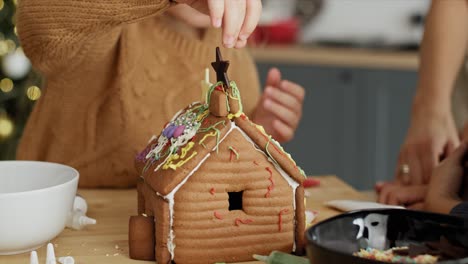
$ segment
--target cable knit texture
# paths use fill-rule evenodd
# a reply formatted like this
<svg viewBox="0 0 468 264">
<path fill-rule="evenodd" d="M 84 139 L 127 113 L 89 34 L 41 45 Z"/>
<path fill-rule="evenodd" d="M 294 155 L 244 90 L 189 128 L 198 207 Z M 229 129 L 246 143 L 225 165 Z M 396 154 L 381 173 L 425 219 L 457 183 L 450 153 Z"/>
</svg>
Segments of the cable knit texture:
<svg viewBox="0 0 468 264">
<path fill-rule="evenodd" d="M 29 119 L 17 152 L 17 158 L 25 160 L 39 160 L 63 163 L 77 168 L 80 172 L 80 187 L 130 187 L 135 185 L 138 176 L 133 166 L 134 156 L 142 149 L 153 134 L 159 134 L 164 124 L 180 109 L 201 98 L 200 83 L 204 76 L 204 70 L 214 58 L 216 46 L 220 46 L 221 35 L 218 30 L 209 29 L 199 38 L 191 38 L 173 29 L 173 19 L 163 12 L 173 4 L 168 0 L 20 0 L 18 10 L 18 32 L 23 48 L 35 67 L 43 74 L 46 80 L 43 95 L 36 105 Z M 223 56 L 231 61 L 230 78 L 236 81 L 242 94 L 245 113 L 251 113 L 259 98 L 259 84 L 255 65 L 246 50 L 223 50 Z"/>
</svg>

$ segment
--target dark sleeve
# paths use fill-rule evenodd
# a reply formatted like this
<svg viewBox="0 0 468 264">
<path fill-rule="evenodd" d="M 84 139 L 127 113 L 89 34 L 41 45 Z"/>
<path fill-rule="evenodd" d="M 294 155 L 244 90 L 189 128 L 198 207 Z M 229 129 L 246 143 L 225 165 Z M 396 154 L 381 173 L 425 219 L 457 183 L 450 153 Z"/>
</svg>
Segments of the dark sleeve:
<svg viewBox="0 0 468 264">
<path fill-rule="evenodd" d="M 452 215 L 459 216 L 466 218 L 468 218 L 468 202 L 462 202 L 458 204 L 450 211 L 451 216 Z"/>
</svg>

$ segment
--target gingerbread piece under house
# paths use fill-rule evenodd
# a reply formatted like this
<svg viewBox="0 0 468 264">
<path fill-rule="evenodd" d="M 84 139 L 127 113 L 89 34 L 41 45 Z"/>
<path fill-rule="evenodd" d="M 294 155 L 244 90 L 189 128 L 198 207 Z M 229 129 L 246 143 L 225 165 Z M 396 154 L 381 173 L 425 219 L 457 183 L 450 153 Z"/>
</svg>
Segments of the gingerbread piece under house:
<svg viewBox="0 0 468 264">
<path fill-rule="evenodd" d="M 303 250 L 305 225 L 304 204 L 304 190 L 301 184 L 305 178 L 304 174 L 289 155 L 259 126 L 250 121 L 243 113 L 240 95 L 235 83 L 228 80 L 226 73 L 228 62 L 222 60 L 218 49 L 217 60 L 213 65 L 217 73 L 218 83 L 211 86 L 207 93 L 206 103 L 195 103 L 180 111 L 164 128 L 161 135 L 152 139 L 144 151 L 137 156 L 136 165 L 141 176 L 138 185 L 138 215 L 130 219 L 129 241 L 131 258 L 149 260 L 156 258 L 158 263 L 202 263 L 250 261 L 254 253 L 267 255 L 274 250 L 299 253 Z"/>
</svg>

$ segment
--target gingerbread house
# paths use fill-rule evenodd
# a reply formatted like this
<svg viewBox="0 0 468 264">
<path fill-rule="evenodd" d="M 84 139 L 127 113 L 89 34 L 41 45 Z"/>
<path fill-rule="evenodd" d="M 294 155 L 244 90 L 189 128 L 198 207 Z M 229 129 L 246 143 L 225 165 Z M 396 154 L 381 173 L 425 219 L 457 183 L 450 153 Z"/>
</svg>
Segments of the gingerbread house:
<svg viewBox="0 0 468 264">
<path fill-rule="evenodd" d="M 206 103 L 194 103 L 175 115 L 158 137 L 153 137 L 146 148 L 136 158 L 136 166 L 141 176 L 138 185 L 138 215 L 130 219 L 129 241 L 131 258 L 149 260 L 156 258 L 158 263 L 201 263 L 251 261 L 253 254 L 268 254 L 274 250 L 299 253 L 303 248 L 305 223 L 304 208 L 304 191 L 301 184 L 305 177 L 303 172 L 295 163 L 289 154 L 259 126 L 255 124 L 243 113 L 240 95 L 235 83 L 228 80 L 226 73 L 228 62 L 222 60 L 218 49 L 217 60 L 213 65 L 217 73 L 218 83 L 211 86 L 207 93 Z"/>
</svg>

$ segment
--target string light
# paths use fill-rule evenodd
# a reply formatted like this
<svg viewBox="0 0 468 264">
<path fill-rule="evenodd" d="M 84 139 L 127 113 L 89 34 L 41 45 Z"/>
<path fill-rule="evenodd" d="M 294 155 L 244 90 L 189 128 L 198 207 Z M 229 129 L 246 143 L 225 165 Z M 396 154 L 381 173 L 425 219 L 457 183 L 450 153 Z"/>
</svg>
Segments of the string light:
<svg viewBox="0 0 468 264">
<path fill-rule="evenodd" d="M 14 25 L 16 25 L 16 13 L 13 13 L 12 17 L 11 18 L 11 23 Z"/>
<path fill-rule="evenodd" d="M 2 115 L 0 115 L 0 139 L 4 139 L 7 138 L 12 135 L 14 128 L 13 122 L 4 114 Z"/>
<path fill-rule="evenodd" d="M 5 42 L 7 46 L 7 51 L 8 53 L 12 52 L 16 50 L 16 44 L 13 40 L 9 39 L 8 39 L 6 40 L 5 41 Z"/>
<path fill-rule="evenodd" d="M 35 85 L 40 82 L 40 76 L 31 69 L 30 62 L 25 63 L 25 56 L 22 52 L 18 41 L 16 24 L 17 20 L 15 10 L 19 1 L 15 0 L 0 0 L 0 14 L 1 20 L 4 26 L 0 29 L 0 101 L 3 99 L 13 103 L 12 108 L 15 112 L 15 117 L 9 115 L 2 107 L 2 103 L 0 102 L 0 143 L 6 142 L 8 145 L 15 146 L 19 135 L 18 130 L 23 129 L 25 119 L 33 102 L 41 97 L 41 89 Z M 0 145 L 0 157 L 8 159 L 14 158 L 14 147 L 8 148 L 2 148 Z"/>
<path fill-rule="evenodd" d="M 0 56 L 2 56 L 8 53 L 8 47 L 5 41 L 0 41 Z"/>
<path fill-rule="evenodd" d="M 12 80 L 8 78 L 5 78 L 0 81 L 0 90 L 6 93 L 11 92 L 14 86 L 14 85 Z"/>
<path fill-rule="evenodd" d="M 35 86 L 31 86 L 27 88 L 26 94 L 27 96 L 30 100 L 35 101 L 39 99 L 41 95 L 41 91 L 39 87 Z"/>
</svg>

